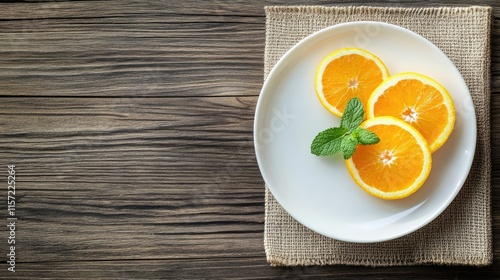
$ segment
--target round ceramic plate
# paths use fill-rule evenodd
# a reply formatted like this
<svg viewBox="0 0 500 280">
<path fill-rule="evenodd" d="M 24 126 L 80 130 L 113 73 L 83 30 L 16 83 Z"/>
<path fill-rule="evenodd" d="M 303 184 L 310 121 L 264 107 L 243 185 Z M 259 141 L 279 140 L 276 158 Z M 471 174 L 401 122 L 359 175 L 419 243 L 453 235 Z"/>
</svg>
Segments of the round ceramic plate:
<svg viewBox="0 0 500 280">
<path fill-rule="evenodd" d="M 460 190 L 469 172 L 474 155 L 476 139 L 476 118 L 471 96 L 460 73 L 446 55 L 428 40 L 404 28 L 380 22 L 352 22 L 333 26 L 315 33 L 301 41 L 286 53 L 271 71 L 263 87 L 257 104 L 254 127 L 254 140 L 257 160 L 265 182 L 281 206 L 299 222 L 316 232 L 335 239 L 352 242 L 378 242 L 393 239 L 415 231 L 435 219 L 451 202 Z M 321 60 L 330 53 L 342 47 L 358 47 L 374 53 L 386 64 L 391 75 L 406 71 L 418 72 L 430 76 L 445 86 L 449 91 L 455 104 L 457 117 L 454 130 L 446 143 L 433 154 L 433 164 L 430 176 L 422 187 L 415 193 L 407 198 L 394 201 L 386 201 L 369 195 L 356 185 L 349 175 L 341 155 L 329 157 L 316 157 L 310 153 L 310 145 L 316 134 L 327 128 L 339 125 L 340 119 L 325 110 L 316 97 L 314 87 L 315 72 Z"/>
</svg>

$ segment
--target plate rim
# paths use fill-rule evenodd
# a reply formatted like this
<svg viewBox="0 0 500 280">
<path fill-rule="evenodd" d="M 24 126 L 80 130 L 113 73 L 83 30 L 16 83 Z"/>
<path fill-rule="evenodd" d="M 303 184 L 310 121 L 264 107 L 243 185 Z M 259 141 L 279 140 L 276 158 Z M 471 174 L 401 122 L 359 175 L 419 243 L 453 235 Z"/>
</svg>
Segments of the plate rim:
<svg viewBox="0 0 500 280">
<path fill-rule="evenodd" d="M 314 40 L 317 36 L 319 41 L 324 40 L 332 30 L 348 27 L 353 28 L 358 25 L 377 24 L 409 34 L 416 37 L 446 59 L 453 67 L 464 86 L 471 101 L 473 102 L 472 96 L 468 87 L 462 75 L 456 66 L 444 52 L 426 38 L 415 32 L 400 26 L 389 23 L 377 21 L 351 21 L 337 24 L 324 28 L 305 37 L 298 42 L 289 49 L 284 54 L 271 69 L 264 82 L 257 101 L 254 118 L 253 133 L 254 148 L 256 157 L 260 172 L 268 189 L 282 208 L 298 222 L 313 231 L 327 237 L 346 242 L 361 243 L 377 243 L 392 240 L 407 235 L 424 227 L 441 215 L 455 199 L 465 183 L 469 174 L 474 160 L 477 143 L 477 118 L 475 109 L 472 105 L 473 125 L 472 129 L 474 132 L 472 140 L 474 144 L 471 150 L 471 154 L 464 166 L 467 170 L 466 175 L 461 177 L 456 183 L 460 186 L 455 188 L 453 193 L 428 217 L 422 222 L 415 226 L 400 232 L 380 238 L 375 238 L 363 240 L 355 239 L 338 238 L 334 234 L 322 232 L 317 230 L 306 221 L 299 219 L 284 206 L 280 198 L 276 196 L 271 185 L 268 184 L 267 176 L 261 164 L 262 160 L 259 153 L 260 147 L 257 134 L 259 121 L 259 112 L 263 110 L 264 105 L 264 99 L 268 99 L 266 92 L 272 82 L 270 78 L 287 65 L 289 59 L 293 59 L 293 55 L 301 49 L 310 40 Z"/>
</svg>

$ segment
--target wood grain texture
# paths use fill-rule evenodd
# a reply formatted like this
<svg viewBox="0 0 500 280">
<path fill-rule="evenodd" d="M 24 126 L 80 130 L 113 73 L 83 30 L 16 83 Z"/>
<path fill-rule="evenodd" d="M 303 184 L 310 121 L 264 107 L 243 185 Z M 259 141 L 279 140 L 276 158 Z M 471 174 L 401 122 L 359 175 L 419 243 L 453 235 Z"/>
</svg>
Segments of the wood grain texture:
<svg viewBox="0 0 500 280">
<path fill-rule="evenodd" d="M 253 117 L 258 94 L 262 85 L 265 24 L 264 6 L 285 4 L 279 1 L 128 1 L 46 1 L 24 2 L 0 1 L 0 167 L 16 163 L 18 214 L 16 279 L 103 279 L 259 279 L 278 278 L 311 279 L 353 278 L 360 279 L 498 279 L 500 275 L 500 190 L 496 187 L 500 182 L 500 152 L 492 148 L 494 265 L 486 268 L 424 266 L 377 268 L 340 266 L 320 267 L 271 268 L 266 262 L 263 243 L 264 197 L 263 181 L 254 156 L 252 137 Z M 500 3 L 492 0 L 473 3 L 493 6 L 491 132 L 492 147 L 500 146 Z M 470 5 L 466 1 L 348 1 L 341 4 L 407 6 Z M 286 4 L 334 5 L 331 1 L 290 1 Z M 0 278 L 12 277 L 5 264 L 0 267 Z M 6 241 L 0 241 L 0 252 L 5 256 L 7 249 Z M 0 212 L 5 221 L 6 203 L 0 203 Z M 0 200 L 6 201 L 6 191 L 0 191 Z"/>
</svg>

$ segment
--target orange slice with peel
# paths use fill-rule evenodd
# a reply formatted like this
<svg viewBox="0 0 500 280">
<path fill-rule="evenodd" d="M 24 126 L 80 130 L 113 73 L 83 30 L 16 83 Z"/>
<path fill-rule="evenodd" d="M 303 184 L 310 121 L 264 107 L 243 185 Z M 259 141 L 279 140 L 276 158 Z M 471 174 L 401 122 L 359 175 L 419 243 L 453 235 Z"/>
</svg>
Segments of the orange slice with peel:
<svg viewBox="0 0 500 280">
<path fill-rule="evenodd" d="M 432 152 L 440 148 L 446 141 L 449 137 L 453 129 L 455 121 L 455 108 L 452 100 L 448 92 L 441 84 L 429 77 L 416 73 L 407 72 L 398 74 L 390 77 L 377 87 L 368 100 L 367 111 L 368 118 L 380 116 L 392 116 L 405 121 L 417 129 L 424 137 L 427 141 Z"/>
<path fill-rule="evenodd" d="M 356 151 L 352 157 L 346 161 L 346 165 L 352 178 L 362 189 L 374 196 L 388 200 L 400 199 L 409 196 L 421 187 L 430 173 L 432 162 L 431 152 L 427 143 L 423 136 L 413 127 L 404 121 L 391 117 L 384 116 L 368 119 L 359 126 L 377 134 L 381 140 L 378 144 L 364 146 L 359 144 Z"/>
<path fill-rule="evenodd" d="M 376 56 L 368 51 L 356 48 L 343 48 L 332 53 L 323 59 L 316 71 L 315 84 L 315 90 L 318 98 L 321 103 L 328 111 L 340 118 L 348 101 L 354 97 L 358 97 L 361 101 L 365 109 L 369 97 L 373 90 L 378 86 L 389 76 L 389 72 L 383 62 Z"/>
</svg>

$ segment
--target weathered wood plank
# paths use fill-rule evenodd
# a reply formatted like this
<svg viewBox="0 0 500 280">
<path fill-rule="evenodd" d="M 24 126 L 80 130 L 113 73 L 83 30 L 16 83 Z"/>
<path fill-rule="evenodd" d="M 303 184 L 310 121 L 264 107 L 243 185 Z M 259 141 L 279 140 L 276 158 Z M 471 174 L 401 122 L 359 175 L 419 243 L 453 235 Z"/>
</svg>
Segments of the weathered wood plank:
<svg viewBox="0 0 500 280">
<path fill-rule="evenodd" d="M 314 267 L 270 267 L 262 257 L 246 257 L 242 258 L 228 257 L 221 257 L 212 259 L 202 259 L 130 260 L 79 262 L 24 263 L 20 265 L 19 270 L 16 274 L 16 279 L 40 279 L 53 278 L 76 279 L 207 279 L 364 279 L 377 280 L 400 279 L 473 279 L 497 279 L 500 274 L 498 267 L 474 268 L 459 266 L 424 266 L 379 268 L 346 266 Z"/>
<path fill-rule="evenodd" d="M 61 2 L 4 4 L 0 10 L 0 61 L 0 95 L 55 96 L 170 96 L 255 95 L 259 92 L 262 80 L 264 33 L 264 16 L 254 17 L 231 15 L 212 16 L 210 10 L 204 10 L 208 2 L 198 2 L 189 9 L 182 5 L 184 13 L 171 9 L 181 10 L 178 4 L 160 1 L 147 3 L 128 1 L 113 5 L 108 1 L 75 2 Z M 34 11 L 26 14 L 26 10 Z"/>
<path fill-rule="evenodd" d="M 263 7 L 274 5 L 344 5 L 401 6 L 411 7 L 434 6 L 461 6 L 480 5 L 499 6 L 498 2 L 494 0 L 485 0 L 472 2 L 463 0 L 456 1 L 450 0 L 431 1 L 419 0 L 400 0 L 395 3 L 389 0 L 383 1 L 370 0 L 364 1 L 351 0 L 334 2 L 326 0 L 309 1 L 291 0 L 284 3 L 278 0 L 264 1 L 260 0 L 248 1 L 236 1 L 226 0 L 218 1 L 186 0 L 181 3 L 169 1 L 144 1 L 132 0 L 116 1 L 116 4 L 110 4 L 111 1 L 100 0 L 88 1 L 68 1 L 38 0 L 31 3 L 12 3 L 12 1 L 0 1 L 5 9 L 0 12 L 0 19 L 20 19 L 47 18 L 55 13 L 64 18 L 81 18 L 116 17 L 153 18 L 160 16 L 172 18 L 177 17 L 185 17 L 184 21 L 199 15 L 215 17 L 226 16 L 264 17 Z"/>
<path fill-rule="evenodd" d="M 45 182 L 45 188 L 66 189 L 62 182 L 92 182 L 128 184 L 136 180 L 146 184 L 161 182 L 172 187 L 189 188 L 190 184 L 213 185 L 254 184 L 261 183 L 258 169 L 254 156 L 252 135 L 253 117 L 257 97 L 227 97 L 223 98 L 119 98 L 80 99 L 62 98 L 3 98 L 0 110 L 0 161 L 5 164 L 16 164 L 18 171 L 22 176 L 19 180 L 29 183 L 28 188 L 35 189 Z"/>
<path fill-rule="evenodd" d="M 222 95 L 258 95 L 261 86 L 263 58 L 262 60 L 264 33 L 262 27 L 256 28 L 253 24 L 207 23 L 179 25 L 172 26 L 167 24 L 136 25 L 126 24 L 119 27 L 110 22 L 103 27 L 85 24 L 75 24 L 68 22 L 58 23 L 52 21 L 46 25 L 59 24 L 53 31 L 50 27 L 44 27 L 44 31 L 30 30 L 23 32 L 0 33 L 0 95 L 57 96 L 195 96 Z M 0 28 L 6 28 L 0 24 Z"/>
</svg>

